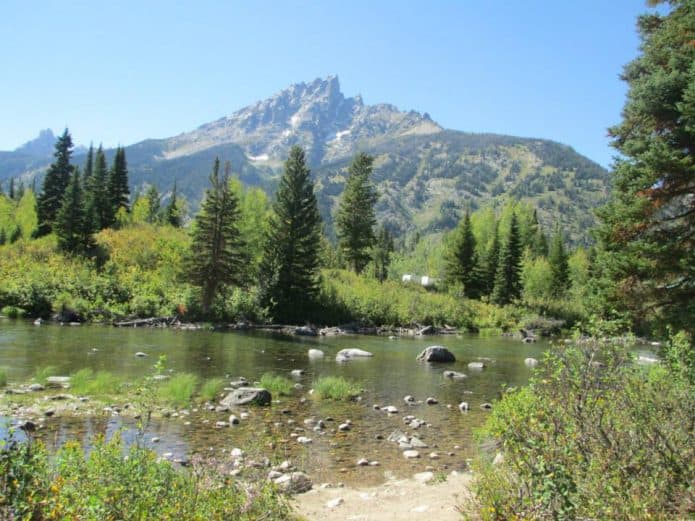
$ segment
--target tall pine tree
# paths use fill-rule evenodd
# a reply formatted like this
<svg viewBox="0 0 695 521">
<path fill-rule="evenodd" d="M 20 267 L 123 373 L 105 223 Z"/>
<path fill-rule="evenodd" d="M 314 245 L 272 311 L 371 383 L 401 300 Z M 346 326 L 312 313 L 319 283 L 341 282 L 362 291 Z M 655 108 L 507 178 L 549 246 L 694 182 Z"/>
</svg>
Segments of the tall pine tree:
<svg viewBox="0 0 695 521">
<path fill-rule="evenodd" d="M 71 177 L 74 167 L 70 162 L 73 146 L 72 139 L 67 127 L 64 132 L 57 140 L 55 145 L 54 162 L 50 165 L 43 182 L 42 192 L 37 201 L 39 225 L 39 235 L 44 235 L 51 232 L 56 215 L 62 204 L 63 196 Z"/>
<path fill-rule="evenodd" d="M 84 203 L 84 196 L 81 185 L 79 169 L 75 168 L 74 172 L 66 189 L 61 206 L 57 214 L 54 227 L 60 249 L 69 253 L 81 254 L 87 251 L 92 245 L 91 226 L 87 219 L 86 209 Z"/>
<path fill-rule="evenodd" d="M 391 255 L 394 250 L 394 241 L 392 236 L 388 229 L 382 226 L 379 229 L 376 236 L 376 243 L 374 249 L 373 259 L 374 265 L 374 273 L 376 278 L 381 282 L 387 279 L 388 275 L 388 270 L 391 260 Z"/>
<path fill-rule="evenodd" d="M 493 235 L 488 249 L 485 253 L 485 261 L 483 265 L 484 274 L 483 295 L 491 295 L 494 289 L 495 284 L 495 280 L 499 262 L 500 247 L 499 232 L 499 222 L 496 221 L 493 228 Z"/>
<path fill-rule="evenodd" d="M 376 223 L 374 207 L 377 200 L 377 194 L 370 180 L 372 171 L 373 157 L 363 153 L 359 153 L 354 158 L 348 170 L 348 177 L 336 218 L 336 229 L 341 249 L 344 257 L 355 272 L 360 273 L 369 262 L 371 255 L 371 249 L 375 242 L 374 227 Z"/>
<path fill-rule="evenodd" d="M 229 186 L 230 165 L 226 162 L 224 175 L 220 178 L 219 172 L 220 166 L 219 158 L 216 157 L 210 179 L 211 187 L 207 190 L 193 229 L 191 246 L 187 262 L 187 270 L 191 283 L 201 288 L 201 301 L 203 313 L 208 314 L 214 298 L 220 288 L 225 285 L 240 285 L 245 279 L 247 260 L 245 253 L 245 246 L 239 233 L 238 224 L 240 214 L 238 199 Z"/>
<path fill-rule="evenodd" d="M 88 178 L 87 195 L 87 214 L 92 223 L 93 230 L 97 231 L 108 227 L 112 225 L 114 221 L 114 215 L 108 191 L 108 173 L 105 155 L 100 144 L 95 155 L 94 166 L 92 175 Z"/>
<path fill-rule="evenodd" d="M 129 210 L 129 201 L 128 172 L 125 151 L 122 147 L 118 147 L 115 154 L 112 167 L 109 172 L 107 184 L 108 195 L 110 202 L 113 216 L 116 216 L 121 208 L 127 211 Z"/>
<path fill-rule="evenodd" d="M 695 2 L 691 0 L 670 0 L 664 14 L 642 15 L 637 22 L 641 40 L 641 54 L 625 67 L 622 77 L 629 86 L 621 123 L 609 130 L 614 146 L 622 155 L 615 163 L 612 179 L 613 192 L 609 203 L 599 214 L 602 224 L 599 230 L 600 247 L 597 264 L 606 311 L 630 312 L 635 321 L 648 320 L 660 327 L 670 324 L 695 331 L 695 185 L 695 36 Z"/>
<path fill-rule="evenodd" d="M 569 287 L 569 273 L 568 256 L 565 250 L 563 233 L 558 225 L 551 241 L 548 259 L 551 269 L 551 289 L 554 296 L 559 297 L 563 296 Z"/>
<path fill-rule="evenodd" d="M 473 232 L 469 211 L 468 210 L 457 228 L 453 233 L 453 237 L 445 261 L 446 277 L 449 283 L 463 285 L 464 294 L 469 298 L 478 298 L 483 291 L 484 283 L 484 276 L 480 270 L 476 246 L 476 242 Z"/>
<path fill-rule="evenodd" d="M 300 147 L 294 146 L 290 151 L 276 196 L 265 242 L 263 258 L 261 264 L 261 300 L 263 305 L 269 308 L 275 319 L 287 321 L 304 321 L 313 309 L 318 289 L 318 275 L 321 220 L 309 168 L 306 164 L 305 153 Z"/>
<path fill-rule="evenodd" d="M 165 219 L 168 224 L 172 226 L 177 228 L 181 226 L 181 218 L 179 205 L 177 193 L 177 186 L 176 181 L 173 186 L 172 194 L 169 202 L 165 210 Z"/>
<path fill-rule="evenodd" d="M 507 304 L 520 297 L 522 288 L 521 281 L 521 243 L 517 218 L 514 212 L 511 217 L 508 234 L 500 250 L 498 263 L 492 297 L 492 301 L 501 305 Z"/>
</svg>

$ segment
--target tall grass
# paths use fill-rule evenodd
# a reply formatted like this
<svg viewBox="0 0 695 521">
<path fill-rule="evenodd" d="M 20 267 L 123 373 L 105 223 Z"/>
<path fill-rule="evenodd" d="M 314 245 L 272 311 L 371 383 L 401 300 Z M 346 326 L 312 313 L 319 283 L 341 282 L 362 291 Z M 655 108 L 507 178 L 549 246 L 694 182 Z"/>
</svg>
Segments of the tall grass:
<svg viewBox="0 0 695 521">
<path fill-rule="evenodd" d="M 346 379 L 342 377 L 328 376 L 322 377 L 315 381 L 313 385 L 314 392 L 313 396 L 318 399 L 349 400 L 354 398 L 360 394 L 362 386 L 355 382 Z"/>
<path fill-rule="evenodd" d="M 35 373 L 32 379 L 35 382 L 40 383 L 45 385 L 48 377 L 55 375 L 57 370 L 54 366 L 47 366 L 41 367 L 36 369 Z"/>
<path fill-rule="evenodd" d="M 216 378 L 207 379 L 202 385 L 200 391 L 200 398 L 204 401 L 212 401 L 216 399 L 224 388 L 225 382 L 223 378 L 216 377 Z"/>
<path fill-rule="evenodd" d="M 109 395 L 116 394 L 119 390 L 122 384 L 121 379 L 107 371 L 99 371 L 95 374 L 90 368 L 84 368 L 72 375 L 70 381 L 70 387 L 73 392 L 77 394 L 94 395 Z"/>
<path fill-rule="evenodd" d="M 262 375 L 260 382 L 260 386 L 268 390 L 274 395 L 279 395 L 288 396 L 292 394 L 294 387 L 294 383 L 288 378 L 268 373 Z"/>
<path fill-rule="evenodd" d="M 198 376 L 188 373 L 181 373 L 162 383 L 158 390 L 158 395 L 160 399 L 174 406 L 183 407 L 189 404 L 197 386 L 198 382 Z"/>
</svg>

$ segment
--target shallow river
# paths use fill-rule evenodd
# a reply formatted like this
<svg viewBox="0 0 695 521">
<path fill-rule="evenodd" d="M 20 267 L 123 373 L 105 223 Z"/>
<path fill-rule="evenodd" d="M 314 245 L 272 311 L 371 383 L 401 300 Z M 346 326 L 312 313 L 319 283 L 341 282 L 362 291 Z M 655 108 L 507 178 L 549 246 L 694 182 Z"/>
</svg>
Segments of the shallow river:
<svg viewBox="0 0 695 521">
<path fill-rule="evenodd" d="M 383 337 L 357 336 L 294 338 L 278 335 L 156 329 L 121 329 L 104 326 L 63 327 L 56 325 L 35 326 L 27 322 L 0 320 L 0 366 L 7 370 L 9 383 L 27 381 L 40 367 L 53 366 L 57 375 L 68 375 L 82 368 L 104 369 L 135 381 L 151 373 L 159 355 L 166 354 L 168 370 L 192 372 L 202 378 L 243 376 L 252 382 L 267 372 L 290 376 L 291 369 L 305 369 L 304 376 L 295 380 L 305 386 L 292 397 L 281 397 L 270 408 L 250 409 L 250 417 L 235 428 L 215 429 L 214 422 L 228 418 L 228 414 L 190 410 L 190 414 L 150 422 L 142 439 L 147 444 L 154 435 L 162 439 L 152 447 L 160 453 L 172 452 L 175 457 L 184 458 L 259 443 L 261 433 L 281 439 L 272 456 L 289 458 L 319 482 L 327 481 L 366 485 L 382 481 L 387 472 L 401 477 L 430 468 L 436 470 L 463 469 L 476 450 L 472 434 L 489 413 L 480 409 L 480 404 L 497 399 L 503 385 L 516 386 L 527 383 L 531 371 L 523 364 L 526 357 L 541 358 L 547 343 L 525 344 L 511 338 L 482 338 L 471 335 L 390 339 Z M 86 441 L 94 433 L 110 434 L 122 427 L 127 441 L 136 436 L 133 421 L 103 413 L 90 419 L 59 416 L 47 418 L 39 436 L 51 447 L 73 437 Z M 337 403 L 310 399 L 300 402 L 316 377 L 334 374 L 358 381 L 365 390 L 361 402 Z M 428 444 L 418 460 L 406 460 L 396 444 L 376 437 L 387 438 L 396 428 L 414 434 Z M 414 360 L 421 350 L 434 343 L 446 346 L 458 358 L 454 364 L 425 364 Z M 373 357 L 337 364 L 334 356 L 339 350 L 354 347 L 373 352 Z M 304 425 L 304 418 L 334 418 L 323 435 Z M 431 424 L 414 431 L 405 427 L 402 416 L 411 414 Z M 307 431 L 297 433 L 312 438 L 313 442 L 305 447 L 295 442 L 289 434 L 299 427 Z M 469 377 L 454 382 L 443 377 L 444 370 L 461 371 Z M 397 406 L 399 413 L 392 416 L 373 408 L 373 404 Z M 380 461 L 380 466 L 356 468 L 355 462 L 360 458 Z M 324 359 L 310 360 L 306 352 L 312 347 L 326 352 Z M 466 365 L 481 358 L 488 359 L 484 370 L 471 370 Z M 336 433 L 339 421 L 352 420 L 352 431 Z M 463 415 L 456 406 L 460 401 L 468 401 L 472 409 Z M 402 398 L 409 393 L 422 403 L 407 406 Z M 440 402 L 436 405 L 425 405 L 424 400 L 431 396 Z M 441 457 L 432 461 L 427 455 L 436 451 Z M 145 359 L 133 356 L 139 350 L 148 354 Z"/>
</svg>

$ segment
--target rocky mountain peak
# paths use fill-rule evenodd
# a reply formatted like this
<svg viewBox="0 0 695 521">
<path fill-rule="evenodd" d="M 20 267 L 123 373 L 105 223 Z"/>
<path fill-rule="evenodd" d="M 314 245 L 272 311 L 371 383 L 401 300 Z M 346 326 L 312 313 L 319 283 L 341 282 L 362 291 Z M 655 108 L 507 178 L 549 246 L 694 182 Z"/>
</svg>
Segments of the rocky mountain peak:
<svg viewBox="0 0 695 521">
<path fill-rule="evenodd" d="M 233 143 L 241 146 L 251 161 L 275 163 L 284 159 L 292 145 L 299 144 L 306 149 L 311 164 L 316 165 L 354 154 L 359 146 L 375 139 L 381 140 L 411 133 L 434 133 L 443 130 L 428 117 L 414 111 L 402 112 L 392 105 L 382 104 L 369 106 L 364 104 L 361 96 L 345 97 L 341 90 L 338 76 L 329 76 L 324 79 L 318 78 L 310 82 L 296 83 L 270 97 L 235 112 L 228 116 L 202 126 L 190 133 L 180 135 L 170 140 L 166 158 L 173 158 L 225 143 Z"/>
<path fill-rule="evenodd" d="M 15 151 L 21 153 L 33 156 L 40 157 L 51 156 L 53 152 L 56 138 L 51 129 L 45 129 L 40 131 L 38 137 L 25 143 L 17 148 Z"/>
</svg>

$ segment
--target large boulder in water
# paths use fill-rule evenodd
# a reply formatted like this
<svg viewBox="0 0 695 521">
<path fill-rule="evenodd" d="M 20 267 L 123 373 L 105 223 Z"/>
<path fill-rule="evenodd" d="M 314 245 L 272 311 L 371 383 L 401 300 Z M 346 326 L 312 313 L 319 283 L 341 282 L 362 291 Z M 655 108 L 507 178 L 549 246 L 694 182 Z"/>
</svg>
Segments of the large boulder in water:
<svg viewBox="0 0 695 521">
<path fill-rule="evenodd" d="M 438 345 L 434 345 L 428 347 L 419 354 L 417 358 L 418 361 L 433 362 L 447 363 L 456 361 L 455 356 L 447 349 L 443 346 Z"/>
<path fill-rule="evenodd" d="M 243 387 L 234 390 L 230 393 L 221 401 L 221 405 L 228 407 L 246 405 L 270 405 L 272 398 L 271 393 L 267 390 L 263 388 Z"/>
<path fill-rule="evenodd" d="M 350 360 L 354 358 L 371 357 L 374 355 L 367 351 L 362 350 L 360 349 L 352 348 L 350 349 L 344 349 L 340 351 L 336 354 L 336 361 L 342 362 Z"/>
</svg>

